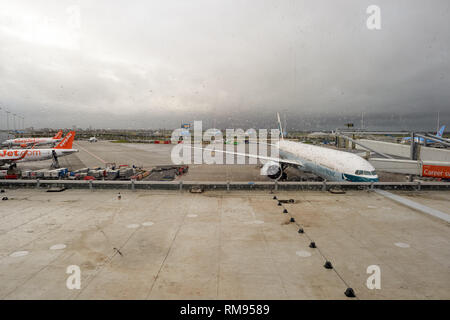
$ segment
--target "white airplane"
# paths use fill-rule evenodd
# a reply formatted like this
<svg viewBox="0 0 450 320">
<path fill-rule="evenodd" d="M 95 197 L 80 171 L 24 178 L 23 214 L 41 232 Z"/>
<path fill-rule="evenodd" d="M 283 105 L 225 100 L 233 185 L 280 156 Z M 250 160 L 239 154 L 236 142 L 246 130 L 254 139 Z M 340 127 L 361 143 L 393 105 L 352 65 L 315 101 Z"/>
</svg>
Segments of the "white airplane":
<svg viewBox="0 0 450 320">
<path fill-rule="evenodd" d="M 36 161 L 40 161 L 44 160 L 53 159 L 54 161 L 53 165 L 57 166 L 58 162 L 58 157 L 65 156 L 79 151 L 79 150 L 71 148 L 75 137 L 75 131 L 70 131 L 54 148 L 44 149 L 8 149 L 0 150 L 0 166 L 8 164 L 12 167 L 16 166 L 17 163 L 21 162 Z"/>
<path fill-rule="evenodd" d="M 61 141 L 62 137 L 62 130 L 60 130 L 54 137 L 48 138 L 18 138 L 6 140 L 2 143 L 2 145 L 11 147 L 14 146 L 19 146 L 23 148 L 25 148 L 31 146 L 45 145 L 49 144 L 53 144 L 53 145 Z"/>
<path fill-rule="evenodd" d="M 98 141 L 96 137 L 90 137 L 88 141 L 92 143 L 95 142 L 97 142 Z"/>
<path fill-rule="evenodd" d="M 366 160 L 356 154 L 329 148 L 285 140 L 280 133 L 280 139 L 275 145 L 278 149 L 280 158 L 277 158 L 223 150 L 211 149 L 215 151 L 258 159 L 265 163 L 261 171 L 271 179 L 278 180 L 284 176 L 284 170 L 289 166 L 295 166 L 302 170 L 309 171 L 322 178 L 329 181 L 373 182 L 378 182 L 378 177 L 374 167 Z M 279 131 L 283 132 L 279 115 L 277 113 Z"/>
</svg>

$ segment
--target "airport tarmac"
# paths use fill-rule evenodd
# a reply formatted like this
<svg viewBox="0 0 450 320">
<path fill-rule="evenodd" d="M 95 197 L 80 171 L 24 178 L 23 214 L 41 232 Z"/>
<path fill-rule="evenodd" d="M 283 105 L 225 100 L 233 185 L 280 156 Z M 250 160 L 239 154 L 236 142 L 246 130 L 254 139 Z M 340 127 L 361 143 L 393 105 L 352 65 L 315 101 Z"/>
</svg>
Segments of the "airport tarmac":
<svg viewBox="0 0 450 320">
<path fill-rule="evenodd" d="M 79 152 L 68 156 L 59 158 L 60 167 L 66 167 L 70 170 L 74 170 L 84 168 L 104 167 L 106 163 L 110 163 L 134 165 L 147 169 L 150 169 L 156 166 L 173 165 L 171 158 L 171 151 L 174 145 L 156 144 L 122 143 L 115 143 L 107 141 L 99 141 L 95 143 L 91 143 L 87 141 L 75 141 L 74 146 Z M 203 164 L 190 164 L 188 173 L 184 175 L 177 177 L 178 180 L 195 181 L 273 181 L 260 173 L 260 165 L 252 164 L 210 165 Z M 52 161 L 47 160 L 38 162 L 24 162 L 18 164 L 18 168 L 24 170 L 29 169 L 33 170 L 50 168 Z M 379 173 L 380 181 L 405 181 L 405 175 L 385 173 Z M 310 178 L 310 174 L 302 174 L 306 177 Z"/>
<path fill-rule="evenodd" d="M 0 219 L 0 298 L 5 299 L 348 299 L 343 292 L 351 286 L 359 299 L 450 299 L 450 236 L 448 223 L 396 203 L 374 192 L 350 191 L 345 194 L 333 194 L 325 192 L 285 192 L 276 194 L 279 199 L 294 199 L 295 203 L 288 203 L 278 206 L 271 193 L 255 191 L 189 193 L 154 191 L 121 191 L 120 201 L 117 191 L 66 190 L 60 193 L 48 193 L 43 190 L 7 189 L 5 194 L 10 200 L 1 202 Z M 395 192 L 449 213 L 448 191 Z M 381 289 L 369 290 L 366 284 L 368 278 L 367 267 L 378 265 L 381 271 Z M 65 284 L 70 275 L 65 272 L 72 265 L 79 266 L 81 273 L 81 289 L 68 289 Z M 324 269 L 325 260 L 329 260 L 335 269 Z M 311 240 L 318 248 L 309 248 Z M 297 233 L 301 225 L 305 233 Z"/>
<path fill-rule="evenodd" d="M 60 167 L 66 167 L 72 170 L 83 168 L 105 167 L 105 163 L 114 163 L 117 165 L 125 164 L 132 165 L 146 169 L 150 169 L 157 166 L 173 165 L 171 158 L 171 150 L 176 145 L 154 144 L 149 144 L 115 143 L 107 141 L 99 141 L 95 143 L 91 143 L 87 141 L 75 141 L 74 146 L 80 152 L 59 158 Z M 190 164 L 188 173 L 177 178 L 178 180 L 193 181 L 270 181 L 270 179 L 260 174 L 260 166 L 253 164 L 237 165 L 239 164 L 227 165 Z M 52 160 L 47 160 L 38 162 L 25 162 L 18 164 L 18 168 L 24 170 L 29 169 L 33 170 L 50 168 Z"/>
</svg>

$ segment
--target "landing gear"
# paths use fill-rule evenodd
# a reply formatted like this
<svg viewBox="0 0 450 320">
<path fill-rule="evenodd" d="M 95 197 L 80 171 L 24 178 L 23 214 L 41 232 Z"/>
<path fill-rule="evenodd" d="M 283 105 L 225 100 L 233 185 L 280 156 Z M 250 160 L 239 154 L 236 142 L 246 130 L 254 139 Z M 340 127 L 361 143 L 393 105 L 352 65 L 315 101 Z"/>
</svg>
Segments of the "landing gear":
<svg viewBox="0 0 450 320">
<path fill-rule="evenodd" d="M 54 150 L 52 150 L 52 163 L 51 168 L 58 169 L 56 168 L 60 168 L 59 161 L 58 163 L 58 158 L 56 154 L 56 151 Z"/>
<path fill-rule="evenodd" d="M 17 164 L 15 163 L 11 163 L 8 168 L 7 170 L 7 174 L 10 175 L 14 175 L 19 173 L 18 169 L 17 168 Z"/>
</svg>

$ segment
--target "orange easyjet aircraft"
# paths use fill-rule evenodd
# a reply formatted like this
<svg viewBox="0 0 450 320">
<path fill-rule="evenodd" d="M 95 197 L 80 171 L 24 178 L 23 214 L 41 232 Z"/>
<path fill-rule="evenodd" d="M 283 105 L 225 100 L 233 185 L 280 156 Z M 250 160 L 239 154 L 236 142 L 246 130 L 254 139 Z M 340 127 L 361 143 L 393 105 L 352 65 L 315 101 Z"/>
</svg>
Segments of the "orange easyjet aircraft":
<svg viewBox="0 0 450 320">
<path fill-rule="evenodd" d="M 0 166 L 7 164 L 14 166 L 19 162 L 36 161 L 48 160 L 53 158 L 57 165 L 57 161 L 58 157 L 65 156 L 79 151 L 77 149 L 73 149 L 72 147 L 75 136 L 75 131 L 70 131 L 54 148 L 46 149 L 26 149 L 22 150 L 18 149 L 8 149 L 0 150 Z"/>
<path fill-rule="evenodd" d="M 10 148 L 13 146 L 19 146 L 23 148 L 26 148 L 30 146 L 35 146 L 51 144 L 54 145 L 59 142 L 61 141 L 63 131 L 61 129 L 54 137 L 50 138 L 20 138 L 10 139 L 3 142 L 2 145 L 9 146 Z"/>
</svg>

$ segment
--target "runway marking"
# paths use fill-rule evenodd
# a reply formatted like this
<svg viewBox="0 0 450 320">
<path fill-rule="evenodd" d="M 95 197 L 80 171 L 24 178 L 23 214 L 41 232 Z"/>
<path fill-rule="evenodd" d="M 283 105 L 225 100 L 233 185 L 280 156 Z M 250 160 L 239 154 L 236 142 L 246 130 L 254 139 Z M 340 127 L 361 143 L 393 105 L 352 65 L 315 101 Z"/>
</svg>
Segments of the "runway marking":
<svg viewBox="0 0 450 320">
<path fill-rule="evenodd" d="M 410 200 L 391 193 L 384 190 L 378 190 L 378 189 L 374 191 L 394 201 L 402 204 L 406 206 L 419 211 L 438 218 L 443 220 L 447 222 L 450 222 L 450 215 L 435 209 L 426 206 Z"/>
<path fill-rule="evenodd" d="M 64 244 L 56 244 L 52 246 L 48 249 L 53 250 L 61 250 L 66 248 L 66 245 Z"/>
<path fill-rule="evenodd" d="M 10 257 L 20 257 L 28 255 L 29 252 L 27 251 L 17 251 L 12 253 L 11 252 Z"/>
<path fill-rule="evenodd" d="M 307 251 L 301 250 L 300 251 L 296 251 L 296 255 L 303 258 L 306 257 L 310 257 L 311 255 L 311 253 Z"/>
<path fill-rule="evenodd" d="M 139 224 L 131 224 L 127 225 L 127 228 L 138 228 L 139 226 Z"/>
<path fill-rule="evenodd" d="M 409 248 L 410 246 L 409 244 L 400 242 L 395 243 L 396 246 L 402 248 Z"/>
<path fill-rule="evenodd" d="M 75 143 L 76 146 L 81 149 L 88 153 L 90 155 L 102 162 L 104 164 L 106 164 L 106 161 L 97 156 L 89 151 L 85 148 L 80 146 L 79 144 Z"/>
<path fill-rule="evenodd" d="M 246 224 L 262 224 L 265 222 L 261 220 L 252 220 L 254 221 L 248 221 L 244 223 Z"/>
</svg>

